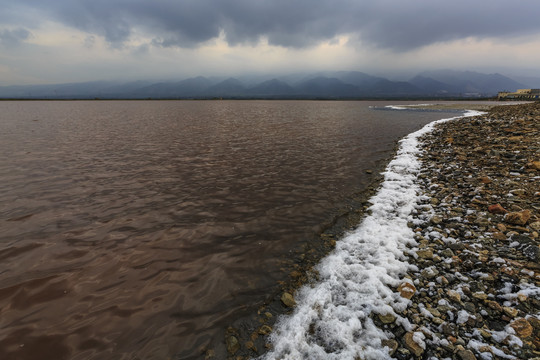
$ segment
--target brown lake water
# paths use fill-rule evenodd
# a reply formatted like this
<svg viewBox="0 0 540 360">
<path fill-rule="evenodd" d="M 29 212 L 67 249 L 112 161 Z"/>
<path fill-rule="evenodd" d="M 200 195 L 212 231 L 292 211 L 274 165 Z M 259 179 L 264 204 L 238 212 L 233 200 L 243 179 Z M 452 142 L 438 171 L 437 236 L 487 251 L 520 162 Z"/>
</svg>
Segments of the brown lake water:
<svg viewBox="0 0 540 360">
<path fill-rule="evenodd" d="M 287 265 L 302 246 L 310 243 L 353 194 L 363 191 L 374 177 L 365 171 L 382 167 L 391 155 L 398 139 L 447 114 L 432 112 L 375 110 L 388 102 L 268 101 L 5 101 L 0 102 L 0 359 L 199 359 L 201 349 L 223 341 L 224 329 L 238 317 L 254 311 L 276 291 L 278 283 L 287 277 Z"/>
</svg>

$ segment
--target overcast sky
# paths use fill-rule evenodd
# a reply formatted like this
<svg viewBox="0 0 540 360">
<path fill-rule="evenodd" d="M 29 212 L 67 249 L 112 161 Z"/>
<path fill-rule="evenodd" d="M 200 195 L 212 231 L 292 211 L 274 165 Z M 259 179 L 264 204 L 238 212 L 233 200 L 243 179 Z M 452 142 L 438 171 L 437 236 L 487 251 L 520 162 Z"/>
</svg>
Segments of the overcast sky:
<svg viewBox="0 0 540 360">
<path fill-rule="evenodd" d="M 512 74 L 540 76 L 540 1 L 536 0 L 444 0 L 172 0 L 0 0 L 0 85 L 74 82 L 91 80 L 178 79 L 199 75 L 237 75 L 243 73 L 281 74 L 298 71 L 327 70 L 355 70 L 392 77 L 413 75 L 417 71 L 443 68 Z"/>
</svg>

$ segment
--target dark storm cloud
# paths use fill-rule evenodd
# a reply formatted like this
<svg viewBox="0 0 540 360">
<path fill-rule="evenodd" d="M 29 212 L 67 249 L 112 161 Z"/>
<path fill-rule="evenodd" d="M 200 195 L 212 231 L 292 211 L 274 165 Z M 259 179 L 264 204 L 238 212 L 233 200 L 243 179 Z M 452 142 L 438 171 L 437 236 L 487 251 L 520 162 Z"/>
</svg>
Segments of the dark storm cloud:
<svg viewBox="0 0 540 360">
<path fill-rule="evenodd" d="M 152 36 L 154 45 L 165 46 L 194 47 L 217 36 L 223 32 L 229 44 L 254 44 L 264 37 L 273 45 L 298 48 L 329 40 L 340 34 L 351 34 L 366 42 L 379 47 L 397 50 L 407 50 L 434 43 L 469 37 L 507 37 L 540 33 L 540 23 L 537 18 L 540 11 L 540 3 L 536 0 L 522 0 L 517 2 L 496 0 L 487 2 L 455 0 L 451 1 L 425 0 L 404 1 L 400 0 L 222 0 L 58 0 L 54 1 L 32 0 L 18 0 L 14 6 L 12 0 L 0 0 L 0 5 L 6 1 L 6 7 L 25 7 L 34 9 L 68 25 L 96 35 L 102 35 L 114 46 L 120 46 L 132 36 L 135 30 Z"/>
</svg>

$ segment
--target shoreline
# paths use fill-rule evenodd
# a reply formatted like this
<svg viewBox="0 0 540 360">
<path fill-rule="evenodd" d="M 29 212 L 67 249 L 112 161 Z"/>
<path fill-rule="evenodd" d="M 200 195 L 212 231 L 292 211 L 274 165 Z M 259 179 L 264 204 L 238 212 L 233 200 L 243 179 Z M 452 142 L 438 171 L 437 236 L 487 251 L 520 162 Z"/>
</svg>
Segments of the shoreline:
<svg viewBox="0 0 540 360">
<path fill-rule="evenodd" d="M 322 229 L 312 242 L 303 244 L 302 249 L 297 252 L 291 266 L 286 266 L 291 270 L 288 279 L 282 282 L 273 293 L 272 297 L 259 307 L 256 314 L 250 313 L 237 319 L 225 329 L 223 339 L 224 339 L 223 350 L 218 347 L 201 349 L 205 360 L 218 359 L 218 354 L 227 353 L 227 360 L 246 360 L 262 356 L 271 348 L 268 339 L 274 326 L 281 316 L 290 314 L 294 311 L 296 303 L 293 296 L 300 288 L 317 280 L 318 274 L 317 267 L 321 260 L 334 250 L 337 241 L 349 232 L 354 230 L 365 216 L 370 205 L 369 201 L 376 193 L 383 180 L 382 174 L 386 166 L 392 159 L 397 149 L 397 145 L 390 156 L 368 171 L 373 176 L 372 180 L 365 189 L 352 195 L 348 204 L 335 210 L 334 216 L 326 223 L 322 225 Z M 290 302 L 284 299 L 293 299 Z"/>
<path fill-rule="evenodd" d="M 497 100 L 496 97 L 486 97 L 476 98 L 460 97 L 452 98 L 431 97 L 410 98 L 406 97 L 402 98 L 398 97 L 371 97 L 351 98 L 311 97 L 307 97 L 232 97 L 218 98 L 220 97 L 182 98 L 101 98 L 97 97 L 69 98 L 0 98 L 0 101 L 13 102 L 38 101 L 56 101 L 60 102 L 81 101 L 172 101 L 346 101 L 390 101 L 395 102 L 406 101 L 419 102 L 417 101 L 450 102 L 492 102 L 494 107 L 508 101 Z M 464 107 L 460 105 L 456 105 L 455 109 L 463 109 Z"/>
<path fill-rule="evenodd" d="M 410 269 L 406 276 L 411 279 L 403 281 L 413 284 L 414 293 L 408 305 L 392 314 L 370 313 L 370 319 L 387 334 L 386 339 L 373 339 L 389 352 L 388 357 L 403 359 L 426 358 L 430 356 L 455 357 L 466 359 L 486 359 L 491 357 L 526 358 L 538 356 L 538 319 L 539 315 L 538 288 L 538 273 L 526 268 L 524 275 L 536 281 L 524 292 L 515 294 L 515 299 L 523 299 L 529 309 L 526 313 L 518 306 L 517 312 L 507 298 L 514 295 L 504 294 L 499 306 L 495 305 L 497 294 L 487 293 L 485 297 L 461 284 L 469 282 L 480 283 L 487 282 L 477 276 L 468 278 L 462 274 L 462 282 L 451 275 L 443 276 L 455 266 L 464 262 L 470 267 L 471 249 L 476 250 L 475 241 L 487 239 L 486 233 L 479 234 L 473 230 L 466 238 L 457 240 L 450 244 L 441 240 L 444 236 L 447 214 L 438 214 L 439 205 L 444 203 L 433 194 L 425 195 L 433 191 L 431 179 L 443 168 L 447 159 L 437 158 L 434 154 L 434 146 L 441 137 L 441 128 L 466 137 L 472 131 L 461 127 L 461 122 L 472 123 L 476 126 L 494 124 L 498 122 L 513 122 L 509 118 L 523 113 L 532 125 L 540 119 L 539 103 L 514 106 L 505 105 L 497 107 L 488 114 L 435 124 L 436 128 L 422 138 L 421 160 L 423 164 L 417 179 L 427 203 L 418 205 L 420 212 L 414 215 L 417 219 L 424 218 L 424 223 L 412 227 L 417 244 L 407 251 Z M 500 266 L 502 257 L 497 253 L 485 255 L 485 249 L 481 249 L 482 253 L 476 255 L 484 264 Z M 529 240 L 526 250 L 534 256 L 538 256 L 538 232 L 524 232 L 532 237 L 522 234 Z M 474 186 L 468 178 L 459 177 L 454 185 L 461 191 L 465 191 L 467 185 Z M 467 141 L 458 142 L 446 135 L 446 141 L 442 147 L 462 145 L 473 146 Z M 469 209 L 468 204 L 452 204 L 454 209 L 460 206 L 467 217 L 479 209 Z M 538 208 L 532 209 L 536 212 L 528 222 L 538 227 Z M 267 336 L 273 329 L 268 326 L 262 331 L 264 324 L 259 330 L 260 336 Z M 502 315 L 504 320 L 515 320 L 502 327 L 493 321 L 499 321 Z M 494 227 L 498 229 L 505 219 L 498 219 L 488 216 L 488 220 L 494 219 L 499 221 Z M 434 296 L 439 296 L 436 304 L 430 304 L 427 300 Z M 521 329 L 520 326 L 526 328 L 520 338 L 515 329 Z M 511 237 L 517 229 L 508 224 Z M 538 185 L 538 176 L 533 176 L 532 183 Z M 509 241 L 513 249 L 518 248 L 515 241 Z M 481 327 L 472 329 L 474 319 Z M 481 156 L 476 159 L 489 161 L 489 157 Z M 472 336 L 466 337 L 464 331 L 472 331 Z M 397 284 L 393 284 L 394 291 L 399 293 Z M 471 153 L 480 151 L 477 145 Z M 329 354 L 337 349 L 328 348 Z M 431 270 L 435 270 L 436 276 L 432 276 Z M 518 284 L 524 283 L 518 276 Z M 433 232 L 441 234 L 439 239 Z M 497 319 L 489 321 L 490 316 Z M 469 154 L 464 149 L 461 153 Z M 509 248 L 506 246 L 493 249 Z M 476 268 L 473 262 L 472 271 Z M 494 329 L 488 328 L 491 323 Z M 531 149 L 534 155 L 534 145 Z M 463 163 L 460 168 L 463 173 Z M 478 299 L 485 302 L 480 304 Z M 498 233 L 497 237 L 503 239 Z"/>
<path fill-rule="evenodd" d="M 375 166 L 365 172 L 371 176 L 371 181 L 362 191 L 352 194 L 346 204 L 339 208 L 335 208 L 334 215 L 327 222 L 321 225 L 321 230 L 312 241 L 302 245 L 302 249 L 297 251 L 291 261 L 293 266 L 284 265 L 289 269 L 289 277 L 279 284 L 273 292 L 272 296 L 259 307 L 257 312 L 244 314 L 228 325 L 223 334 L 223 343 L 201 348 L 201 352 L 206 360 L 217 358 L 223 354 L 228 354 L 227 359 L 249 359 L 263 354 L 270 349 L 268 337 L 276 322 L 281 316 L 291 314 L 294 310 L 294 305 L 283 303 L 283 297 L 293 295 L 303 286 L 317 281 L 318 274 L 317 267 L 321 260 L 334 250 L 337 241 L 356 229 L 366 215 L 370 206 L 370 201 L 377 192 L 383 181 L 385 168 L 394 159 L 399 148 L 399 141 L 395 142 L 393 149 L 389 155 Z M 465 112 L 465 104 L 460 104 L 455 109 Z M 450 111 L 447 115 L 454 116 Z M 468 108 L 472 103 L 466 103 Z"/>
<path fill-rule="evenodd" d="M 409 253 L 409 262 L 417 268 L 406 273 L 415 286 L 411 305 L 401 314 L 413 324 L 414 329 L 404 333 L 398 327 L 393 327 L 394 341 L 388 342 L 395 358 L 424 358 L 432 356 L 439 358 L 481 359 L 502 358 L 532 359 L 540 356 L 539 326 L 540 322 L 540 253 L 539 249 L 540 211 L 540 167 L 539 159 L 540 119 L 540 102 L 523 105 L 495 107 L 484 115 L 438 124 L 433 131 L 422 138 L 422 153 L 420 157 L 424 164 L 418 180 L 424 197 L 414 217 L 426 220 L 414 228 L 415 238 L 419 245 Z"/>
</svg>

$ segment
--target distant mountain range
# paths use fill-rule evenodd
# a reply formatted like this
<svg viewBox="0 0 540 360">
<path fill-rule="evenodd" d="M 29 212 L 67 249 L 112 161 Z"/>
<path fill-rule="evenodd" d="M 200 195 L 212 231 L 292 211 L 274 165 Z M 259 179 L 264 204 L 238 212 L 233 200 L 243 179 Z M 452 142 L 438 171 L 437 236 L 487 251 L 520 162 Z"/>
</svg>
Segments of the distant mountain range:
<svg viewBox="0 0 540 360">
<path fill-rule="evenodd" d="M 519 88 L 540 88 L 540 78 L 525 78 L 515 79 L 499 74 L 485 74 L 468 71 L 439 70 L 420 73 L 408 81 L 394 81 L 356 71 L 322 72 L 307 75 L 299 74 L 270 78 L 241 77 L 237 78 L 209 78 L 201 76 L 180 81 L 162 82 L 138 81 L 125 83 L 108 81 L 47 85 L 0 86 L 0 98 L 41 99 L 91 99 L 95 98 L 110 99 L 189 99 L 234 98 L 291 99 L 349 99 L 372 98 L 421 98 L 428 97 L 447 98 L 464 97 L 493 97 L 500 91 L 514 91 Z"/>
</svg>

